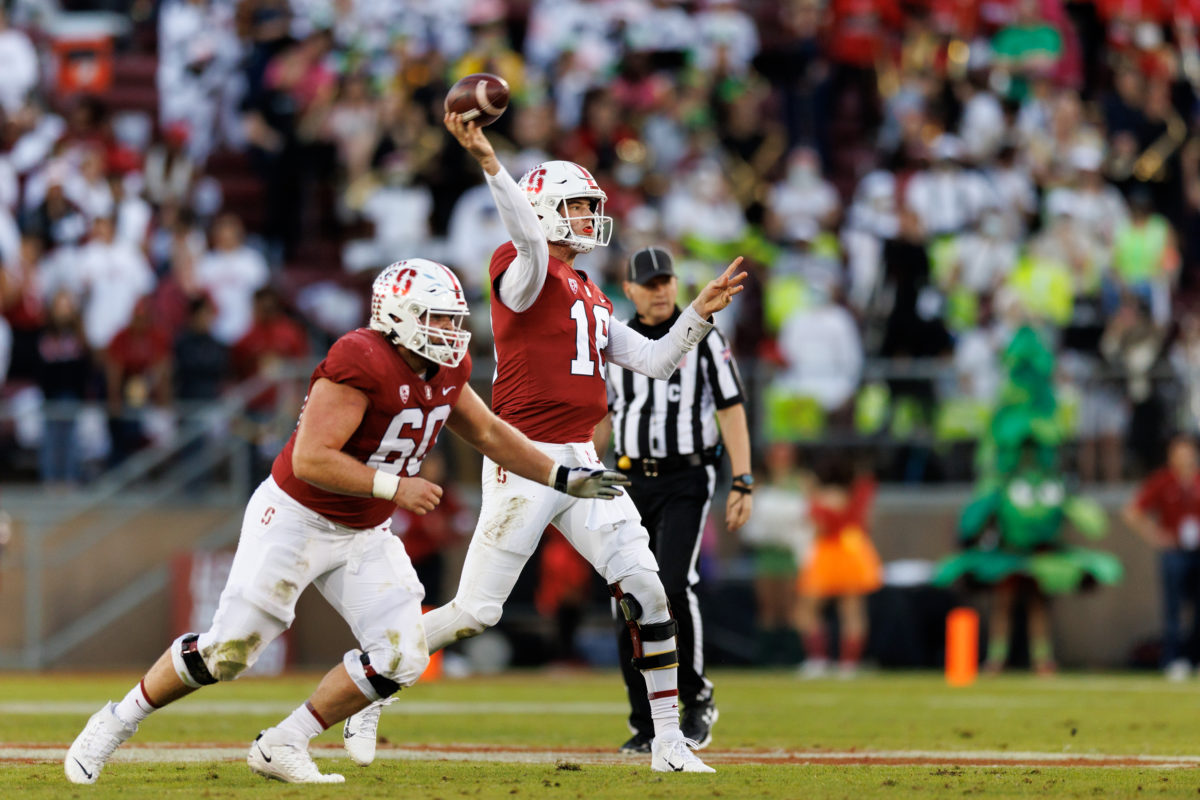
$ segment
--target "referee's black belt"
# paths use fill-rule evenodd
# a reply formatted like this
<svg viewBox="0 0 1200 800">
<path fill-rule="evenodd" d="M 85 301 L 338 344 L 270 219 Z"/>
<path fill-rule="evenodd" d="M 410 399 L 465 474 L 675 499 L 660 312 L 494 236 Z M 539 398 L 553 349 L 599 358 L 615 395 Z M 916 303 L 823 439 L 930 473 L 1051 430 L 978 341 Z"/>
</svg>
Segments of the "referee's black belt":
<svg viewBox="0 0 1200 800">
<path fill-rule="evenodd" d="M 657 477 L 662 474 L 676 471 L 690 467 L 696 467 L 716 464 L 720 461 L 721 445 L 716 445 L 699 453 L 683 454 L 661 457 L 651 457 L 636 459 L 625 456 L 618 457 L 617 467 L 620 471 L 628 473 L 639 473 L 646 477 Z"/>
</svg>

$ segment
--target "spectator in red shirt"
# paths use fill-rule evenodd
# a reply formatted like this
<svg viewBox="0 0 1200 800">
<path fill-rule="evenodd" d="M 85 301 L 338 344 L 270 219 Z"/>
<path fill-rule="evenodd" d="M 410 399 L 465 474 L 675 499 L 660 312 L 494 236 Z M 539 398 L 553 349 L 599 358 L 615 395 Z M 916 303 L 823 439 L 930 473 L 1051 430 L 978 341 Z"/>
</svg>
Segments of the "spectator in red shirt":
<svg viewBox="0 0 1200 800">
<path fill-rule="evenodd" d="M 254 294 L 254 320 L 249 330 L 235 345 L 232 352 L 234 369 L 239 381 L 254 377 L 273 379 L 280 375 L 286 362 L 306 358 L 309 352 L 308 338 L 303 327 L 285 312 L 279 294 L 272 287 L 264 287 Z M 278 400 L 277 393 L 272 389 L 260 393 L 251 403 L 251 412 L 271 414 Z"/>
<path fill-rule="evenodd" d="M 1159 551 L 1164 610 L 1164 625 L 1162 659 L 1167 679 L 1180 681 L 1190 675 L 1200 637 L 1200 606 L 1197 595 L 1200 584 L 1200 462 L 1196 443 L 1187 435 L 1178 435 L 1170 442 L 1167 464 L 1147 478 L 1134 498 L 1123 511 L 1123 518 L 1134 531 Z M 1181 609 L 1185 601 L 1192 605 L 1192 631 L 1187 643 L 1181 641 Z"/>
<path fill-rule="evenodd" d="M 238 380 L 258 378 L 266 385 L 249 402 L 246 435 L 251 445 L 252 467 L 250 474 L 260 474 L 267 469 L 291 431 L 285 420 L 294 416 L 302 401 L 308 383 L 303 369 L 293 368 L 288 376 L 289 367 L 300 367 L 299 362 L 307 358 L 309 347 L 306 331 L 302 325 L 285 312 L 279 293 L 269 286 L 258 290 L 254 296 L 253 322 L 248 332 L 234 345 L 231 356 L 235 374 Z"/>
<path fill-rule="evenodd" d="M 110 458 L 112 464 L 118 463 L 145 443 L 146 433 L 144 426 L 147 407 L 152 404 L 165 409 L 171 401 L 172 367 L 172 344 L 168 336 L 153 323 L 151 298 L 145 295 L 135 305 L 129 325 L 114 336 L 103 356 L 105 369 L 112 451 Z"/>
</svg>

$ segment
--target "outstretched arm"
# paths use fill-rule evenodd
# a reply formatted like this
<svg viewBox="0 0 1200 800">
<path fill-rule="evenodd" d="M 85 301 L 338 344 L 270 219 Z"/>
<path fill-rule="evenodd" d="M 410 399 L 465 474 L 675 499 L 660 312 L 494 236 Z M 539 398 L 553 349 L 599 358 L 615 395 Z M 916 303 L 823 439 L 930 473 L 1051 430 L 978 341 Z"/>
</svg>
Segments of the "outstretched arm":
<svg viewBox="0 0 1200 800">
<path fill-rule="evenodd" d="M 444 125 L 466 151 L 479 162 L 503 223 L 517 250 L 517 256 L 502 276 L 499 283 L 499 300 L 516 312 L 526 311 L 536 300 L 544 284 L 548 267 L 549 253 L 547 241 L 537 216 L 525 195 L 497 159 L 494 150 L 480 127 L 474 121 L 463 123 L 459 114 L 447 113 L 444 118 Z"/>
<path fill-rule="evenodd" d="M 579 497 L 595 497 L 610 499 L 622 494 L 618 486 L 628 485 L 629 481 L 622 473 L 599 469 L 577 468 L 569 469 L 558 464 L 534 446 L 527 437 L 493 414 L 469 386 L 464 388 L 454 409 L 445 424 L 455 433 L 506 470 L 537 483 L 548 485 L 560 491 Z"/>
<path fill-rule="evenodd" d="M 675 370 L 685 354 L 693 349 L 704 337 L 712 327 L 711 317 L 713 313 L 728 306 L 734 297 L 744 289 L 745 272 L 733 275 L 743 259 L 738 256 L 720 276 L 707 284 L 698 296 L 682 313 L 663 338 L 655 340 L 648 339 L 617 320 L 611 321 L 609 341 L 605 351 L 607 359 L 617 365 L 656 379 L 667 379 Z"/>
</svg>

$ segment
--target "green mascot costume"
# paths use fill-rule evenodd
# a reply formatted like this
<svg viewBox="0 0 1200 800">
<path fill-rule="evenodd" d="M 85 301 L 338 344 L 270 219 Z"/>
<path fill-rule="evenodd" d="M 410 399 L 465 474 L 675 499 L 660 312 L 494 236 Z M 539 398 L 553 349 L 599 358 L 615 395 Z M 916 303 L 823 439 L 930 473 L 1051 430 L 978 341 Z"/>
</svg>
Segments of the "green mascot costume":
<svg viewBox="0 0 1200 800">
<path fill-rule="evenodd" d="M 1118 583 L 1124 570 L 1113 555 L 1065 543 L 1064 523 L 1068 522 L 1092 540 L 1105 535 L 1106 515 L 1093 500 L 1070 494 L 1057 464 L 1061 435 L 1053 389 L 1054 357 L 1031 327 L 1018 330 L 1003 357 L 1008 379 L 984 441 L 980 443 L 979 484 L 959 521 L 959 539 L 965 550 L 942 561 L 935 572 L 934 585 L 946 587 L 960 580 L 993 589 L 986 668 L 999 671 L 1007 660 L 1011 609 L 1018 593 L 1027 595 L 1031 660 L 1039 673 L 1052 673 L 1055 665 L 1049 627 L 1048 598 L 1100 584 Z"/>
</svg>

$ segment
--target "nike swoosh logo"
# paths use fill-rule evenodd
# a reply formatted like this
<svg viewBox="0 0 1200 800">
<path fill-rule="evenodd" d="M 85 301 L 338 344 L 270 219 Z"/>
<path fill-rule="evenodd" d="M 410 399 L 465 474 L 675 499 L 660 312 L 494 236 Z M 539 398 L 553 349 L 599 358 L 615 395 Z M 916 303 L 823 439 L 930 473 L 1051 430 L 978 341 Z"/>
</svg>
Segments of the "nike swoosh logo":
<svg viewBox="0 0 1200 800">
<path fill-rule="evenodd" d="M 442 395 L 445 396 L 456 388 L 455 386 L 450 386 L 452 387 L 443 388 L 442 391 Z"/>
<path fill-rule="evenodd" d="M 671 768 L 674 771 L 683 771 L 684 768 L 682 764 L 680 765 L 676 765 L 668 760 L 666 762 L 667 766 Z"/>
<path fill-rule="evenodd" d="M 261 745 L 256 743 L 256 745 L 259 750 L 262 757 L 266 762 L 270 763 L 273 759 L 269 756 L 262 750 Z"/>
<path fill-rule="evenodd" d="M 348 739 L 352 738 L 357 735 L 348 729 L 344 729 L 344 739 Z"/>
<path fill-rule="evenodd" d="M 89 780 L 93 780 L 93 774 L 87 770 L 84 766 L 78 759 L 73 757 L 73 759 L 83 773 Z"/>
</svg>

